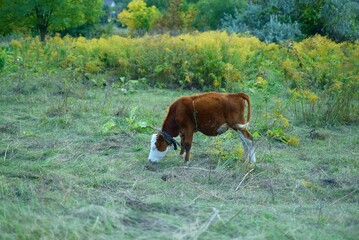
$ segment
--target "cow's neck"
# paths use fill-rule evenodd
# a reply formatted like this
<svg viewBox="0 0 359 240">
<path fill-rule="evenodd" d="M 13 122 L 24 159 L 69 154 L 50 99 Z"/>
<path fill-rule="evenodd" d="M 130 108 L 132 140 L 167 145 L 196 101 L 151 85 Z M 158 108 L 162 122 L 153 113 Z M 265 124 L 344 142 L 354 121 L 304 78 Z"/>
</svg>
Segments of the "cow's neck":
<svg viewBox="0 0 359 240">
<path fill-rule="evenodd" d="M 168 134 L 172 137 L 177 137 L 178 135 L 178 130 L 176 126 L 172 123 L 170 121 L 166 121 L 163 123 L 162 130 L 162 131 L 166 132 Z"/>
</svg>

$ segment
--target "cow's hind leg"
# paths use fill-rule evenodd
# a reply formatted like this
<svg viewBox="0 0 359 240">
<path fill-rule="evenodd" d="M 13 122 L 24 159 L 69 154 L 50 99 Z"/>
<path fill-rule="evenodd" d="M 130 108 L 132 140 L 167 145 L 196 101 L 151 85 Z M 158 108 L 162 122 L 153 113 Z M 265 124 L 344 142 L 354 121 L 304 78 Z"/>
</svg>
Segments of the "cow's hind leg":
<svg viewBox="0 0 359 240">
<path fill-rule="evenodd" d="M 244 157 L 246 160 L 249 156 L 251 160 L 254 164 L 256 162 L 255 153 L 255 149 L 253 145 L 253 142 L 245 137 L 241 130 L 237 130 L 238 133 L 241 139 L 245 153 L 244 151 Z"/>
</svg>

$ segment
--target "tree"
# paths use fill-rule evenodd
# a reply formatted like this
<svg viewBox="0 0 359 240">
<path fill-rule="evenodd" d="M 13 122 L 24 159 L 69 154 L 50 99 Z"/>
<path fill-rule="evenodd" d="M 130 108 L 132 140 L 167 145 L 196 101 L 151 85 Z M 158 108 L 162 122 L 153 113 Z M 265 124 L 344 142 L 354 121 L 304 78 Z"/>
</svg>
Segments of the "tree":
<svg viewBox="0 0 359 240">
<path fill-rule="evenodd" d="M 150 6 L 156 6 L 161 12 L 166 10 L 167 9 L 168 1 L 169 0 L 146 0 L 147 5 Z"/>
<path fill-rule="evenodd" d="M 164 19 L 166 24 L 169 29 L 178 29 L 182 27 L 183 23 L 181 13 L 184 12 L 184 4 L 183 0 L 170 0 L 167 8 L 167 12 Z"/>
<path fill-rule="evenodd" d="M 196 8 L 198 9 L 197 20 L 197 26 L 201 29 L 205 30 L 209 28 L 210 29 L 217 29 L 220 25 L 220 20 L 227 14 L 234 14 L 235 8 L 242 8 L 245 4 L 245 0 L 199 0 L 196 4 Z"/>
<path fill-rule="evenodd" d="M 359 1 L 341 0 L 327 0 L 323 7 L 323 11 L 321 13 L 321 17 L 323 20 L 323 33 L 329 36 L 336 41 L 355 41 L 359 39 Z"/>
<path fill-rule="evenodd" d="M 301 26 L 301 30 L 305 35 L 310 36 L 314 35 L 319 33 L 320 35 L 322 33 L 323 25 L 323 20 L 321 17 L 321 13 L 324 5 L 327 0 L 297 0 L 295 6 L 296 4 L 296 10 L 293 16 L 300 24 Z"/>
<path fill-rule="evenodd" d="M 142 0 L 133 0 L 128 4 L 127 9 L 129 10 L 124 10 L 118 14 L 118 19 L 124 26 L 128 26 L 131 33 L 136 30 L 143 31 L 148 31 L 154 26 L 155 22 L 161 18 L 161 14 L 159 10 L 155 6 L 147 7 L 147 4 Z"/>
<path fill-rule="evenodd" d="M 167 4 L 167 8 L 163 15 L 162 19 L 161 19 L 155 29 L 160 29 L 172 32 L 173 33 L 178 33 L 191 30 L 196 16 L 196 10 L 193 4 L 187 4 L 185 0 L 169 0 Z"/>
<path fill-rule="evenodd" d="M 41 41 L 45 41 L 46 35 L 51 31 L 58 31 L 98 21 L 103 12 L 102 8 L 103 2 L 102 0 L 80 0 L 76 1 L 70 0 L 20 0 L 16 1 L 12 0 L 3 0 L 0 9 L 0 33 L 4 34 L 12 32 L 24 31 L 24 29 L 29 29 L 39 34 Z"/>
</svg>

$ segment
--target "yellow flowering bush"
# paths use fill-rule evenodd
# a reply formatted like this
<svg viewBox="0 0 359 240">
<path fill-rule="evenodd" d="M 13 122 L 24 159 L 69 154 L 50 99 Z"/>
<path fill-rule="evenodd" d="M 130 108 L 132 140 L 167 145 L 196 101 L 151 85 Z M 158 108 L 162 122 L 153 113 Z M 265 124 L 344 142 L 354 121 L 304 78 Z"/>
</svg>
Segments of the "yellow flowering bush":
<svg viewBox="0 0 359 240">
<path fill-rule="evenodd" d="M 225 167 L 232 168 L 242 161 L 244 155 L 244 151 L 243 147 L 239 144 L 235 146 L 228 144 L 225 143 L 228 141 L 223 141 L 223 139 L 231 137 L 232 138 L 234 137 L 231 132 L 226 132 L 225 134 L 218 139 L 215 140 L 210 143 L 211 154 L 213 154 L 214 155 L 216 160 L 220 160 L 220 164 Z"/>
<path fill-rule="evenodd" d="M 21 43 L 17 40 L 16 39 L 11 41 L 11 46 L 15 48 L 15 49 L 18 48 L 18 49 L 22 48 L 22 47 Z"/>
<path fill-rule="evenodd" d="M 204 90 L 216 90 L 236 92 L 241 91 L 249 91 L 259 100 L 264 102 L 263 109 L 259 111 L 263 118 L 268 117 L 268 121 L 275 119 L 283 119 L 282 126 L 288 125 L 284 120 L 287 113 L 279 111 L 278 115 L 272 113 L 277 104 L 273 100 L 272 95 L 288 99 L 285 111 L 294 111 L 296 118 L 312 124 L 358 121 L 359 65 L 359 43 L 337 43 L 318 35 L 297 43 L 275 44 L 266 44 L 254 37 L 247 37 L 215 31 L 201 33 L 197 32 L 175 36 L 164 35 L 150 35 L 134 38 L 115 36 L 93 39 L 54 36 L 47 39 L 46 44 L 41 43 L 38 38 L 25 38 L 11 41 L 8 55 L 12 55 L 2 69 L 12 71 L 21 67 L 16 59 L 21 58 L 21 66 L 38 72 L 54 68 L 66 68 L 79 75 L 76 79 L 80 78 L 87 79 L 93 75 L 110 71 L 118 75 L 118 78 L 133 79 L 145 78 L 151 86 L 177 88 L 194 88 Z"/>
<path fill-rule="evenodd" d="M 336 43 L 325 37 L 317 35 L 301 42 L 293 43 L 290 48 L 285 48 L 282 54 L 285 58 L 280 62 L 279 67 L 283 72 L 285 77 L 284 81 L 290 89 L 295 109 L 300 109 L 300 111 L 294 111 L 301 114 L 299 118 L 311 125 L 317 125 L 341 123 L 345 123 L 359 120 L 354 116 L 358 114 L 358 100 L 359 81 L 354 80 L 359 73 L 359 43 Z"/>
</svg>

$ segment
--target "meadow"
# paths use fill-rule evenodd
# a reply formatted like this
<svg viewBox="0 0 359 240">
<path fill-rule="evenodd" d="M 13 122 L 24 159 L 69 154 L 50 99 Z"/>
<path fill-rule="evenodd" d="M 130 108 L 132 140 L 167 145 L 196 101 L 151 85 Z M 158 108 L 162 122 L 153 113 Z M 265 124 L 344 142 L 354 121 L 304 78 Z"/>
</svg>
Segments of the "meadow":
<svg viewBox="0 0 359 240">
<path fill-rule="evenodd" d="M 120 58 L 105 47 L 92 52 L 93 45 L 86 41 L 107 43 L 104 39 L 96 40 L 52 38 L 46 45 L 38 44 L 36 39 L 17 40 L 3 45 L 1 67 L 0 112 L 0 239 L 356 239 L 359 233 L 359 142 L 357 83 L 357 44 L 338 45 L 320 37 L 307 40 L 293 47 L 301 49 L 299 57 L 287 53 L 292 47 L 263 44 L 254 39 L 239 39 L 243 44 L 241 50 L 250 49 L 254 52 L 241 53 L 229 48 L 223 51 L 237 57 L 213 55 L 217 48 L 223 49 L 222 41 L 226 36 L 218 35 L 217 41 L 210 42 L 202 41 L 215 49 L 186 44 L 197 53 L 192 59 L 180 54 L 183 41 L 197 41 L 189 36 L 174 38 L 164 35 L 160 42 L 178 46 L 176 55 L 171 55 L 174 48 L 162 49 L 152 41 L 146 56 L 132 49 L 142 49 L 149 37 L 123 41 L 127 55 Z M 225 91 L 245 90 L 251 97 L 253 106 L 251 129 L 258 147 L 256 166 L 241 159 L 243 153 L 239 137 L 233 131 L 211 139 L 199 133 L 195 135 L 190 164 L 184 165 L 183 158 L 173 150 L 156 166 L 147 163 L 151 134 L 155 133 L 149 126 L 161 127 L 167 108 L 177 97 L 208 90 Z M 321 54 L 328 54 L 324 49 L 313 47 L 316 41 L 323 41 L 318 46 L 331 46 L 331 55 L 325 59 Z M 162 70 L 152 58 L 158 55 L 164 60 Z M 174 59 L 183 56 L 181 65 Z M 58 49 L 57 54 L 52 50 L 56 45 Z M 217 66 L 218 58 L 224 63 Z M 100 50 L 109 51 L 102 56 Z M 257 44 L 249 47 L 248 41 Z M 76 47 L 71 43 L 84 44 Z"/>
</svg>

